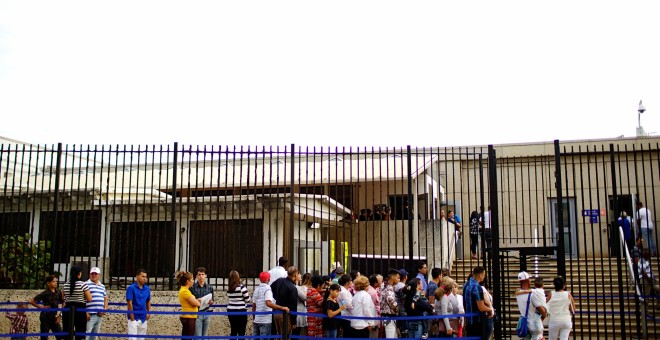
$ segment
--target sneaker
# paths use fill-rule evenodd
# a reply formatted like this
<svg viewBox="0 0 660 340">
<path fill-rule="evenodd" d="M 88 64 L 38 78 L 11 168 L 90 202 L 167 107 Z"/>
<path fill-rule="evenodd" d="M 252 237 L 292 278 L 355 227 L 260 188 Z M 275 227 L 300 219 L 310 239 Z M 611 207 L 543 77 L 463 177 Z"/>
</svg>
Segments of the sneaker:
<svg viewBox="0 0 660 340">
<path fill-rule="evenodd" d="M 423 333 L 421 337 L 421 339 L 428 339 L 428 333 Z"/>
</svg>

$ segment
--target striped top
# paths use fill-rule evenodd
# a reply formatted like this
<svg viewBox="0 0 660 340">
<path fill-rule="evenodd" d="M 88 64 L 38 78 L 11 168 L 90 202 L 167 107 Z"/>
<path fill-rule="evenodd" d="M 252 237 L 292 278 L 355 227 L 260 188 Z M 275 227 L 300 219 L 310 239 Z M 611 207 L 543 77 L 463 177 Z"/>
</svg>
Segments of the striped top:
<svg viewBox="0 0 660 340">
<path fill-rule="evenodd" d="M 74 289 L 72 294 L 70 294 L 70 282 L 67 281 L 64 285 L 63 289 L 64 297 L 64 301 L 68 303 L 86 303 L 86 298 L 85 300 L 84 292 L 89 290 L 89 288 L 85 282 L 81 281 L 76 281 Z"/>
<path fill-rule="evenodd" d="M 105 306 L 105 298 L 107 295 L 105 286 L 99 281 L 98 285 L 93 282 L 94 281 L 89 280 L 85 282 L 89 289 L 92 296 L 92 301 L 87 303 L 86 309 L 94 309 L 103 310 Z"/>
<path fill-rule="evenodd" d="M 235 290 L 231 292 L 227 292 L 228 301 L 228 305 L 227 310 L 247 310 L 246 304 L 250 303 L 250 297 L 247 288 L 243 285 L 239 285 Z"/>
</svg>

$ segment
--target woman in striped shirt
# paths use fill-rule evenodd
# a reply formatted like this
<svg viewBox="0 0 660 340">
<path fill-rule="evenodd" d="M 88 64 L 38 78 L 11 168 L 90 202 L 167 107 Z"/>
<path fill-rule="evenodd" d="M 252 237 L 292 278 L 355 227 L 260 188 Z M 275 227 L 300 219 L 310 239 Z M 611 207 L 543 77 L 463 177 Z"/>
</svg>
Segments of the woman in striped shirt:
<svg viewBox="0 0 660 340">
<path fill-rule="evenodd" d="M 86 303 L 92 301 L 92 296 L 87 285 L 84 281 L 81 281 L 82 270 L 80 266 L 73 265 L 70 270 L 69 280 L 65 284 L 63 289 L 64 297 L 64 308 L 70 308 L 74 307 L 77 309 L 72 317 L 70 310 L 63 313 L 63 326 L 64 332 L 70 332 L 71 318 L 73 318 L 73 321 L 75 332 L 84 333 L 86 332 L 86 325 L 87 321 L 86 316 L 86 312 L 78 310 L 86 307 Z M 76 340 L 81 340 L 85 339 L 85 336 L 76 336 Z"/>
<path fill-rule="evenodd" d="M 229 285 L 227 293 L 228 303 L 227 312 L 247 312 L 247 304 L 250 303 L 250 297 L 247 288 L 240 283 L 240 277 L 238 271 L 232 270 L 229 274 Z M 228 317 L 230 324 L 230 336 L 244 336 L 247 323 L 247 314 L 237 315 L 230 315 Z"/>
</svg>

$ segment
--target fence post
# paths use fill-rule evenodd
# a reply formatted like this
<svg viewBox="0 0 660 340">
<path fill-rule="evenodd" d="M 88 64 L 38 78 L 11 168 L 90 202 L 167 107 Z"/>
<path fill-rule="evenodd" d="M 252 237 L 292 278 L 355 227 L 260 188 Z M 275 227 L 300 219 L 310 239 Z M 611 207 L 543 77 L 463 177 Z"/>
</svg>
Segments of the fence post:
<svg viewBox="0 0 660 340">
<path fill-rule="evenodd" d="M 490 260 L 491 273 L 493 277 L 491 281 L 492 285 L 494 300 L 494 309 L 501 312 L 501 302 L 502 294 L 500 284 L 500 267 L 499 244 L 499 206 L 497 182 L 497 165 L 496 152 L 493 145 L 488 145 L 488 173 L 489 195 L 491 210 L 490 222 L 491 224 L 491 253 Z M 494 331 L 495 339 L 502 340 L 502 331 L 501 327 L 502 321 L 494 322 Z"/>
<path fill-rule="evenodd" d="M 294 231 L 295 225 L 294 221 L 295 215 L 295 201 L 294 197 L 295 172 L 295 144 L 292 143 L 290 153 L 290 193 L 289 202 L 290 206 L 289 219 L 289 231 L 283 234 L 288 238 L 283 241 L 285 245 L 284 247 L 286 255 L 292 265 L 297 257 L 293 255 L 296 253 L 294 248 L 295 240 L 295 235 Z"/>
<path fill-rule="evenodd" d="M 627 338 L 627 328 L 624 324 L 625 319 L 624 300 L 624 292 L 623 287 L 624 283 L 622 265 L 622 251 L 626 251 L 621 246 L 624 240 L 620 240 L 620 235 L 617 223 L 613 223 L 612 228 L 610 228 L 610 233 L 615 233 L 616 237 L 610 237 L 612 244 L 611 249 L 614 249 L 614 239 L 616 239 L 619 250 L 617 253 L 617 274 L 618 278 L 619 300 L 620 324 L 624 325 L 621 330 L 622 340 Z M 610 158 L 612 182 L 613 208 L 615 216 L 613 216 L 615 222 L 618 220 L 617 212 L 619 211 L 618 200 L 618 194 L 616 178 L 616 171 L 614 151 L 614 144 L 610 142 Z"/>
<path fill-rule="evenodd" d="M 68 325 L 69 323 L 69 339 L 73 340 L 74 338 L 75 340 L 75 319 L 76 305 L 70 306 Z"/>
<path fill-rule="evenodd" d="M 171 223 L 177 236 L 179 233 L 176 227 L 176 210 L 177 188 L 177 173 L 178 151 L 178 142 L 174 142 L 173 158 L 172 179 L 172 194 L 171 211 L 170 215 Z M 169 289 L 172 290 L 174 289 L 173 284 L 173 280 L 169 280 Z M 179 262 L 179 267 L 181 265 Z"/>
<path fill-rule="evenodd" d="M 407 197 L 408 201 L 408 236 L 409 240 L 408 244 L 409 250 L 409 270 L 411 265 L 414 265 L 414 258 L 413 225 L 414 221 L 413 218 L 417 215 L 417 211 L 413 211 L 414 204 L 412 192 L 412 168 L 411 151 L 411 147 L 409 144 L 407 147 L 407 166 L 408 180 L 407 187 L 408 193 Z"/>
<path fill-rule="evenodd" d="M 283 311 L 282 333 L 283 340 L 289 340 L 289 328 L 290 324 L 289 321 L 290 315 L 288 311 Z"/>
<path fill-rule="evenodd" d="M 559 276 L 566 277 L 565 248 L 563 217 L 563 209 L 562 178 L 561 173 L 560 150 L 559 141 L 554 139 L 555 163 L 555 184 L 557 196 L 557 230 L 558 234 L 557 241 L 557 270 Z"/>
</svg>

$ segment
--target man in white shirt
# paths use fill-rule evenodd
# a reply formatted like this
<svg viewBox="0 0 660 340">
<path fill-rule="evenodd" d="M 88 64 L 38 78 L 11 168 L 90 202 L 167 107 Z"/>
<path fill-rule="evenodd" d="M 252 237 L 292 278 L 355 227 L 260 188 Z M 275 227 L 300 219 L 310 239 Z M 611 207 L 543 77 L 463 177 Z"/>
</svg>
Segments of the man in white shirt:
<svg viewBox="0 0 660 340">
<path fill-rule="evenodd" d="M 253 296 L 253 312 L 272 312 L 272 310 L 280 310 L 288 313 L 289 311 L 288 307 L 280 306 L 274 303 L 275 301 L 271 288 L 268 284 L 270 280 L 270 274 L 267 272 L 263 272 L 259 274 L 260 284 L 254 291 Z M 265 314 L 254 315 L 253 331 L 254 335 L 261 336 L 267 336 L 271 335 L 272 325 L 272 316 Z"/>
<path fill-rule="evenodd" d="M 482 240 L 482 248 L 486 250 L 490 250 L 492 244 L 491 213 L 491 207 L 489 204 L 487 212 L 483 210 L 483 206 L 481 207 L 482 215 L 479 222 L 482 228 L 483 233 Z"/>
<path fill-rule="evenodd" d="M 277 280 L 277 279 L 287 277 L 287 270 L 285 269 L 288 263 L 288 259 L 284 257 L 280 257 L 278 261 L 278 266 L 277 266 L 273 268 L 268 272 L 270 276 L 270 277 L 269 285 L 273 285 L 271 284 Z"/>
<path fill-rule="evenodd" d="M 109 302 L 105 286 L 100 281 L 100 268 L 96 267 L 92 267 L 89 275 L 89 279 L 86 283 L 90 290 L 92 297 L 92 301 L 86 304 L 86 308 L 91 311 L 87 311 L 87 320 L 86 333 L 99 333 L 102 320 L 106 313 L 99 310 L 107 310 Z M 96 340 L 98 336 L 86 336 L 87 340 Z"/>
<path fill-rule="evenodd" d="M 649 209 L 644 207 L 642 202 L 638 200 L 637 204 L 638 212 L 638 225 L 640 226 L 640 230 L 645 243 L 650 251 L 652 256 L 657 256 L 654 228 L 652 213 Z"/>
<path fill-rule="evenodd" d="M 540 331 L 534 330 L 533 320 L 532 316 L 538 311 L 544 319 L 547 315 L 547 310 L 544 306 L 546 302 L 544 298 L 540 298 L 538 294 L 535 294 L 531 293 L 518 295 L 516 297 L 521 317 L 527 317 L 528 328 L 529 330 L 527 336 L 523 339 L 527 340 L 532 339 L 538 339 L 543 333 L 542 328 Z M 521 290 L 531 290 L 530 276 L 527 272 L 523 271 L 518 274 L 518 279 L 521 286 Z M 527 302 L 529 298 L 529 309 L 527 309 Z"/>
</svg>

